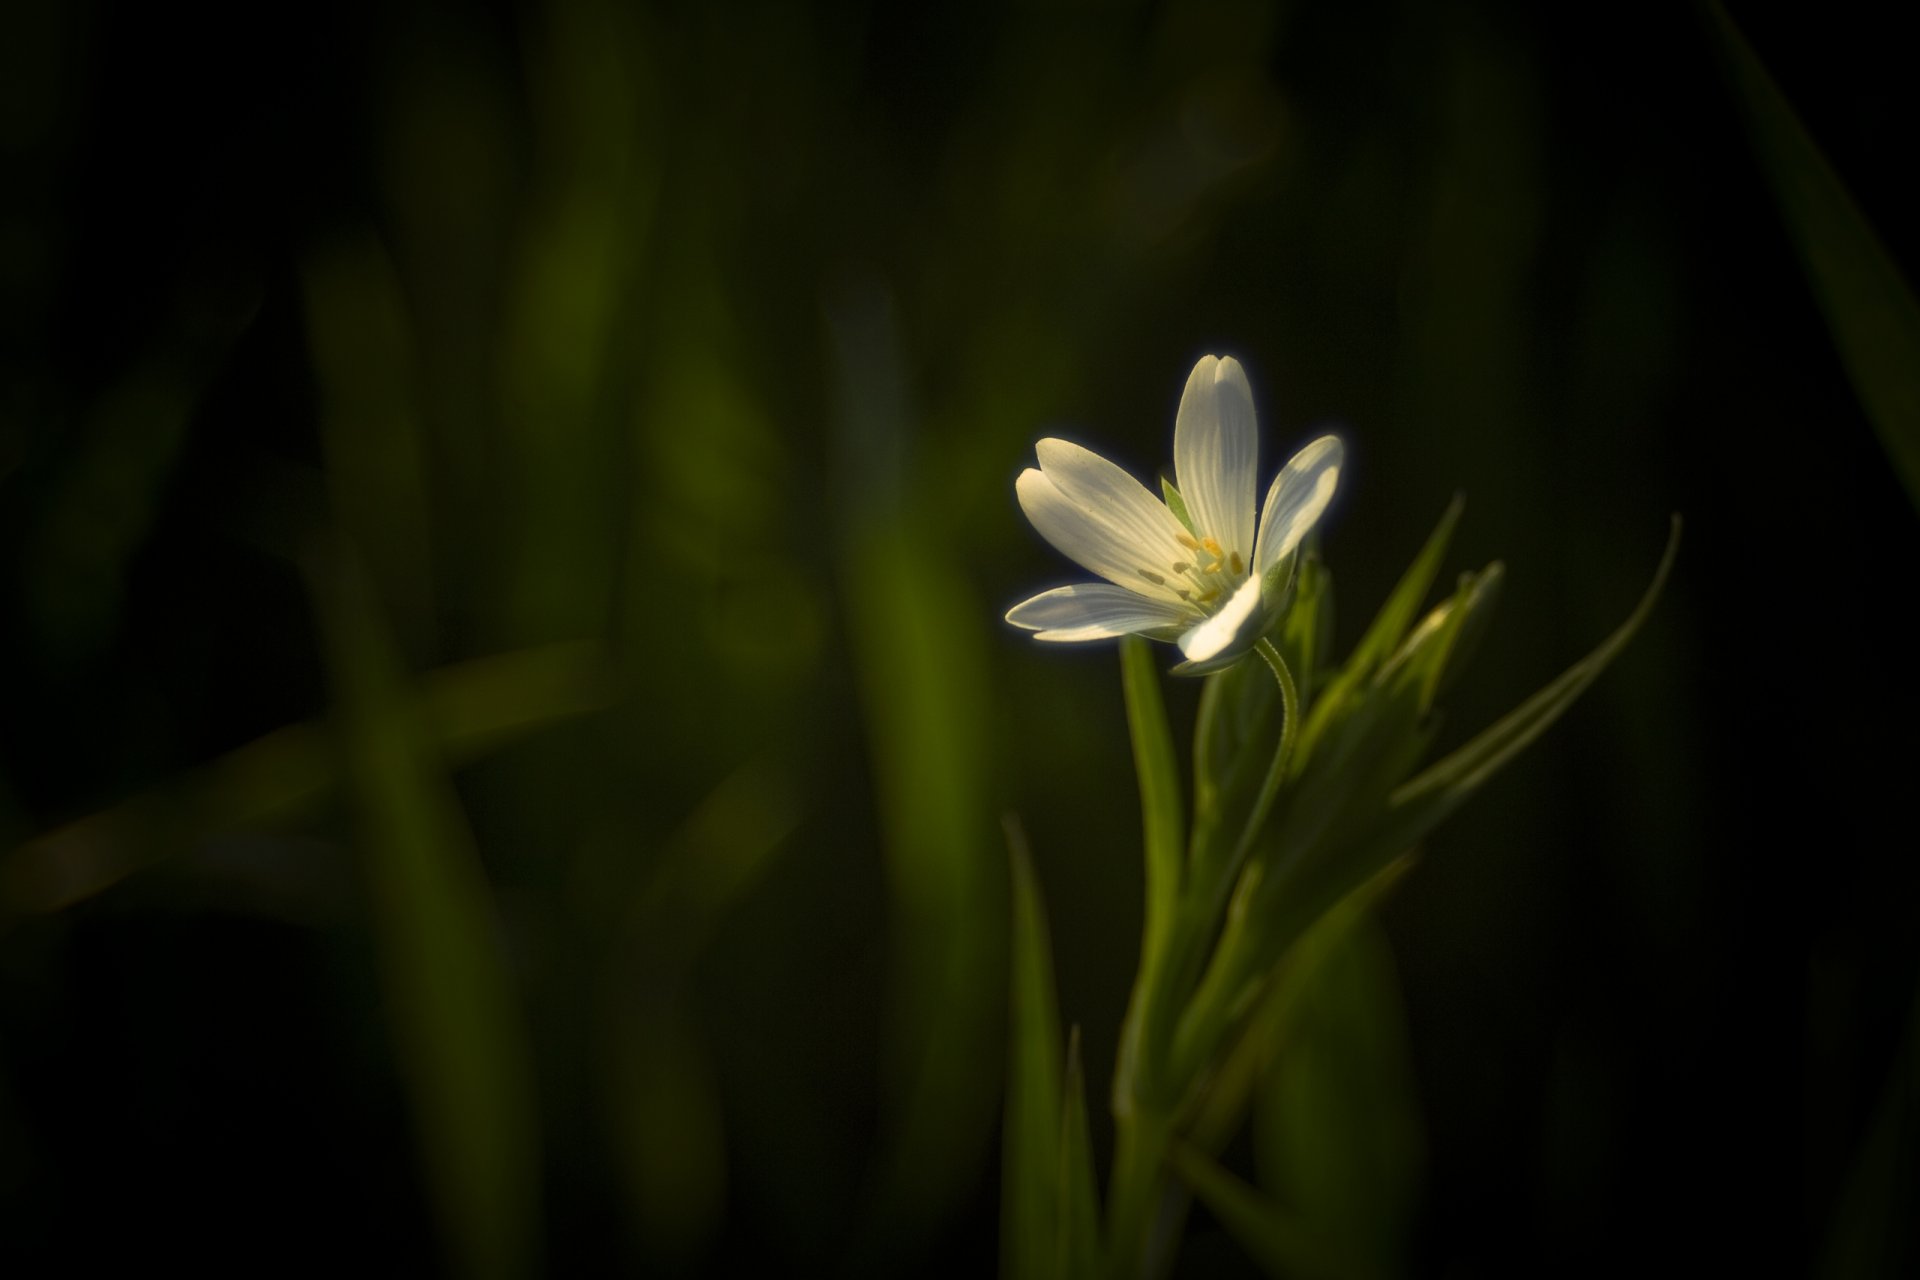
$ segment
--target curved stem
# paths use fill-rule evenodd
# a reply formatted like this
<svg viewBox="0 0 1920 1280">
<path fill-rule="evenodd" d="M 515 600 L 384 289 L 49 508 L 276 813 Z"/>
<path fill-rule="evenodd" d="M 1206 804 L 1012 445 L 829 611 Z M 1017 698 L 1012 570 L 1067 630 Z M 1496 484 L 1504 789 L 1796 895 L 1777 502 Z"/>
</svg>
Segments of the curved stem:
<svg viewBox="0 0 1920 1280">
<path fill-rule="evenodd" d="M 1228 868 L 1226 880 L 1230 885 L 1251 850 L 1254 841 L 1263 827 L 1287 775 L 1298 734 L 1299 704 L 1296 686 L 1285 660 L 1270 639 L 1264 637 L 1257 643 L 1258 650 L 1273 672 L 1279 685 L 1283 706 L 1281 737 L 1261 789 Z"/>
</svg>

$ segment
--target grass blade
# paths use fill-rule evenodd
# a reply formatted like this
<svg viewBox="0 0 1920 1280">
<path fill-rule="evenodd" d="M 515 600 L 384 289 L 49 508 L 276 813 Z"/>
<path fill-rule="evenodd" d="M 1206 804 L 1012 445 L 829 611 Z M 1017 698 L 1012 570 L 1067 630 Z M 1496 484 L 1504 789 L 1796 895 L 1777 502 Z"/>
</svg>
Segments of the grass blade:
<svg viewBox="0 0 1920 1280">
<path fill-rule="evenodd" d="M 344 555 L 314 569 L 317 610 L 325 632 L 327 663 L 336 694 L 344 772 L 356 813 L 400 1065 L 409 1092 L 431 1187 L 455 1272 L 466 1277 L 505 1278 L 531 1274 L 537 1247 L 539 1179 L 530 1054 L 498 938 L 490 894 L 463 815 L 425 726 L 405 688 L 403 675 L 364 579 Z"/>
<path fill-rule="evenodd" d="M 1062 1167 L 1062 1082 L 1059 1022 L 1046 915 L 1023 830 L 1010 818 L 1007 833 L 1012 874 L 1012 916 L 1009 1049 L 1003 1144 L 1002 1237 L 1002 1274 L 1010 1280 L 1044 1280 L 1054 1274 L 1059 1207 L 1056 1191 Z"/>
<path fill-rule="evenodd" d="M 1099 1259 L 1099 1206 L 1090 1141 L 1087 1105 L 1079 1028 L 1073 1027 L 1067 1049 L 1061 1123 L 1059 1188 L 1058 1193 L 1058 1268 L 1054 1274 L 1079 1280 L 1094 1275 Z"/>
<path fill-rule="evenodd" d="M 24 843 L 0 864 L 0 922 L 11 914 L 57 912 L 85 900 L 211 834 L 289 819 L 312 809 L 333 792 L 340 782 L 339 758 L 330 724 L 313 720 L 275 730 L 171 782 Z M 436 669 L 423 677 L 408 716 L 422 725 L 447 765 L 457 767 L 552 723 L 606 708 L 614 693 L 603 649 L 590 642 L 567 642 L 485 657 Z"/>
<path fill-rule="evenodd" d="M 1767 70 L 1719 3 L 1710 3 L 1711 20 L 1763 168 L 1852 385 L 1913 501 L 1920 506 L 1920 304 L 1887 250 Z"/>
</svg>

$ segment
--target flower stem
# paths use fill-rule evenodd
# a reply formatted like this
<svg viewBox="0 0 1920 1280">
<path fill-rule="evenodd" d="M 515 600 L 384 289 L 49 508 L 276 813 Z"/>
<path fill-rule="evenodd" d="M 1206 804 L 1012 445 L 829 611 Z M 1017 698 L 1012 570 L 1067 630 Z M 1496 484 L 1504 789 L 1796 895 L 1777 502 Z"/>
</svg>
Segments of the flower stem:
<svg viewBox="0 0 1920 1280">
<path fill-rule="evenodd" d="M 1273 672 L 1279 685 L 1283 706 L 1281 738 L 1228 870 L 1228 884 L 1237 875 L 1267 819 L 1288 772 L 1298 734 L 1299 708 L 1298 692 L 1288 665 L 1271 639 L 1264 637 L 1258 641 L 1258 650 Z"/>
<path fill-rule="evenodd" d="M 1269 817 L 1289 771 L 1298 731 L 1299 699 L 1293 676 L 1277 647 L 1264 637 L 1257 646 L 1279 683 L 1283 706 L 1282 733 L 1256 801 L 1230 859 L 1184 906 L 1163 951 L 1147 966 L 1124 1032 L 1121 1079 L 1115 1079 L 1116 1149 L 1108 1202 L 1109 1274 L 1119 1280 L 1137 1280 L 1157 1274 L 1168 1260 L 1168 1240 L 1161 1238 L 1178 1216 L 1167 1214 L 1167 1152 L 1176 1135 L 1178 1103 L 1192 1082 L 1165 1077 L 1169 1046 L 1141 1043 L 1167 1033 L 1183 1019 L 1167 1016 L 1205 966 L 1207 948 L 1214 944 L 1231 890 Z"/>
<path fill-rule="evenodd" d="M 1207 939 L 1210 954 L 1192 953 L 1196 969 L 1183 976 L 1189 1007 L 1176 1018 L 1171 1042 L 1161 1060 L 1166 1078 L 1174 1082 L 1175 1094 L 1185 1106 L 1191 1084 L 1204 1073 L 1206 1057 L 1189 1051 L 1193 1044 L 1216 1045 L 1229 1014 L 1221 1005 L 1221 995 L 1233 988 L 1221 980 L 1234 971 L 1240 934 L 1228 917 L 1229 902 L 1286 782 L 1293 758 L 1301 713 L 1296 685 L 1286 661 L 1271 640 L 1263 637 L 1257 647 L 1279 683 L 1283 707 L 1281 734 L 1261 788 L 1230 859 L 1210 881 L 1205 916 Z"/>
</svg>

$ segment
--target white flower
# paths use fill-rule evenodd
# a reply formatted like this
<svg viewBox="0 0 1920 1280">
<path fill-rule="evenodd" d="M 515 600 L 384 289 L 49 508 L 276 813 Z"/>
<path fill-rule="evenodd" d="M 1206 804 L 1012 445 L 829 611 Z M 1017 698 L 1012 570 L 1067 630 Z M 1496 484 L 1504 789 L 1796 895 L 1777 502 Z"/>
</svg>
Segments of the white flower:
<svg viewBox="0 0 1920 1280">
<path fill-rule="evenodd" d="M 1206 356 L 1195 366 L 1183 394 L 1175 425 L 1174 456 L 1178 493 L 1192 528 L 1127 472 L 1097 454 L 1061 439 L 1042 439 L 1035 448 L 1040 467 L 1024 470 L 1015 485 L 1021 506 L 1038 532 L 1060 552 L 1108 581 L 1055 587 L 1010 609 L 1006 620 L 1046 641 L 1093 641 L 1131 634 L 1175 641 L 1189 665 L 1217 666 L 1246 653 L 1274 621 L 1268 612 L 1285 586 L 1282 574 L 1266 581 L 1323 514 L 1336 487 L 1344 447 L 1336 436 L 1322 436 L 1298 452 L 1276 476 L 1254 523 L 1258 441 L 1249 385 L 1237 360 Z"/>
</svg>

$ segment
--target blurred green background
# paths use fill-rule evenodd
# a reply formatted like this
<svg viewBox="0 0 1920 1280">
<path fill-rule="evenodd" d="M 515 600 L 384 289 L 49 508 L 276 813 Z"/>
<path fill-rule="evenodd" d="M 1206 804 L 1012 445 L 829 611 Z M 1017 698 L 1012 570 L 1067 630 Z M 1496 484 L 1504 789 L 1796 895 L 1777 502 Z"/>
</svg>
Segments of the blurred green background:
<svg viewBox="0 0 1920 1280">
<path fill-rule="evenodd" d="M 1914 518 L 1776 204 L 1706 10 L 1650 3 L 1560 10 L 1515 3 L 880 6 L 361 3 L 234 8 L 20 0 L 0 16 L 0 326 L 0 1270 L 27 1275 L 180 1256 L 217 1270 L 426 1274 L 979 1274 L 993 1269 L 1008 896 L 1002 813 L 1025 823 L 1051 913 L 1063 1017 L 1082 1026 L 1093 1097 L 1103 1098 L 1139 934 L 1138 814 L 1112 648 L 1041 649 L 999 621 L 1016 599 L 1079 575 L 1026 527 L 1011 485 L 1039 434 L 1069 434 L 1148 476 L 1169 457 L 1173 406 L 1198 354 L 1234 353 L 1253 379 L 1268 469 L 1318 430 L 1339 429 L 1352 460 L 1324 534 L 1349 644 L 1457 488 L 1469 496 L 1456 567 L 1508 562 L 1506 604 L 1442 740 L 1484 725 L 1583 653 L 1629 610 L 1678 510 L 1688 525 L 1676 575 L 1645 633 L 1561 726 L 1437 836 L 1381 914 L 1404 1004 L 1404 1057 L 1419 1168 L 1390 1194 L 1419 1274 L 1674 1270 L 1912 1274 L 1916 1000 Z M 1908 279 L 1915 268 L 1912 75 L 1886 16 L 1857 3 L 1786 21 L 1733 11 Z M 1186 1274 L 1238 1274 L 1251 1266 L 1197 1210 Z M 1170 688 L 1176 723 L 1190 723 L 1196 688 Z"/>
</svg>

